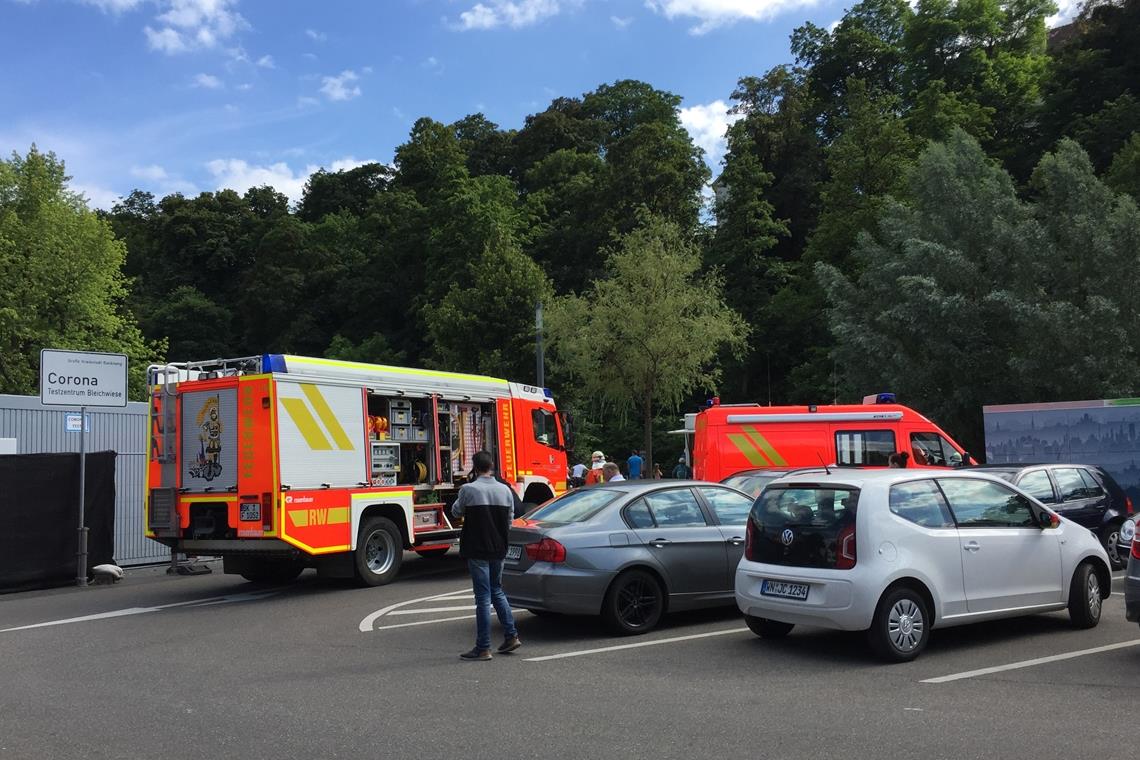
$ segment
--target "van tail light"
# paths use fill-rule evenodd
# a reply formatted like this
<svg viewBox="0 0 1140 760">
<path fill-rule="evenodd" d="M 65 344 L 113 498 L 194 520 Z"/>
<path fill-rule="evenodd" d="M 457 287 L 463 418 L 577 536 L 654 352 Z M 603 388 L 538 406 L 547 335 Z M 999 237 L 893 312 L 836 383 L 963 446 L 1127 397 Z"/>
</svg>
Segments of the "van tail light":
<svg viewBox="0 0 1140 760">
<path fill-rule="evenodd" d="M 1130 515 L 1134 514 L 1134 507 L 1133 502 L 1130 496 L 1126 496 L 1125 506 L 1126 508 L 1126 514 Z"/>
<path fill-rule="evenodd" d="M 856 550 L 856 540 L 855 525 L 851 524 L 843 528 L 840 532 L 836 540 L 837 555 L 835 569 L 852 569 L 856 564 L 857 559 Z"/>
<path fill-rule="evenodd" d="M 262 526 L 263 532 L 269 532 L 273 530 L 273 507 L 274 505 L 273 494 L 269 492 L 263 492 L 261 496 L 261 506 Z"/>
<path fill-rule="evenodd" d="M 528 557 L 535 561 L 542 561 L 554 563 L 560 563 L 565 561 L 566 557 L 566 551 L 564 545 L 557 541 L 550 538 L 544 538 L 536 543 L 526 544 L 525 549 Z"/>
<path fill-rule="evenodd" d="M 756 561 L 754 554 L 755 543 L 756 539 L 756 528 L 753 520 L 749 518 L 746 525 L 745 558 L 750 561 Z"/>
</svg>

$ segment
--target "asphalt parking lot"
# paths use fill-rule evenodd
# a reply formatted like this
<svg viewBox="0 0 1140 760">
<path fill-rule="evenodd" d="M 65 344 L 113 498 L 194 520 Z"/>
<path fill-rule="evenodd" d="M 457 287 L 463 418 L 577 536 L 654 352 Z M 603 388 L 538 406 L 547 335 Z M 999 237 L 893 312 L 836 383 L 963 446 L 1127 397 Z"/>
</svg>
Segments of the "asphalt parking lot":
<svg viewBox="0 0 1140 760">
<path fill-rule="evenodd" d="M 463 564 L 451 555 L 441 560 L 408 559 L 401 579 L 385 588 L 362 589 L 321 580 L 309 571 L 290 586 L 266 589 L 226 575 L 167 577 L 160 568 L 134 570 L 116 587 L 69 588 L 0 596 L 0 758 L 415 757 L 770 757 L 871 756 L 898 752 L 932 758 L 1116 756 L 1133 742 L 1130 715 L 1140 656 L 1140 629 L 1125 621 L 1118 583 L 1097 629 L 1075 632 L 1061 613 L 934 632 L 928 651 L 914 663 L 887 666 L 872 660 L 860 635 L 798 628 L 783 642 L 762 641 L 747 630 L 734 608 L 671 616 L 658 631 L 634 638 L 613 638 L 594 620 L 517 613 L 523 649 L 487 662 L 462 662 L 456 656 L 474 643 L 472 600 Z"/>
</svg>

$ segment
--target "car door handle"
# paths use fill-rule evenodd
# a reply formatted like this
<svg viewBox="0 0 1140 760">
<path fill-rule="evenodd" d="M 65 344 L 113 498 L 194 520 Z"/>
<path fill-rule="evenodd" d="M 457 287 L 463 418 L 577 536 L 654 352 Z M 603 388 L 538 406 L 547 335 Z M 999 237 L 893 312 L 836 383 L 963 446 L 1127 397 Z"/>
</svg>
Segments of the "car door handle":
<svg viewBox="0 0 1140 760">
<path fill-rule="evenodd" d="M 671 541 L 667 539 L 662 538 L 658 538 L 650 541 L 650 545 L 657 548 L 662 548 L 671 543 Z"/>
<path fill-rule="evenodd" d="M 738 536 L 734 536 L 726 540 L 727 542 L 735 546 L 741 545 L 745 542 L 744 538 Z"/>
<path fill-rule="evenodd" d="M 972 541 L 963 545 L 963 549 L 970 552 L 976 552 L 980 550 L 981 546 L 975 541 Z"/>
</svg>

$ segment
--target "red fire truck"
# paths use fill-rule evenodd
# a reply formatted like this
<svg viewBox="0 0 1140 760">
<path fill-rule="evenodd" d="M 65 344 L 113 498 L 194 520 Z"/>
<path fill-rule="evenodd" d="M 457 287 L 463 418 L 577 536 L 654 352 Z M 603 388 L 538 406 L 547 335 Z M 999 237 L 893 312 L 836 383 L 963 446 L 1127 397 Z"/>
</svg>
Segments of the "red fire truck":
<svg viewBox="0 0 1140 760">
<path fill-rule="evenodd" d="M 472 471 L 472 455 L 485 448 L 495 456 L 499 476 L 512 484 L 524 502 L 538 504 L 566 490 L 569 420 L 556 406 L 548 390 L 489 377 L 286 355 L 269 354 L 244 358 L 150 366 L 150 436 L 145 535 L 186 554 L 222 556 L 225 571 L 259 581 L 288 581 L 310 565 L 327 577 L 356 577 L 366 585 L 380 585 L 395 579 L 407 548 L 425 556 L 441 556 L 456 542 L 459 531 L 447 509 Z"/>
<path fill-rule="evenodd" d="M 786 469 L 824 465 L 887 466 L 889 456 L 895 452 L 908 452 L 910 467 L 952 467 L 974 462 L 965 451 L 934 423 L 918 412 L 895 402 L 894 394 L 875 394 L 865 398 L 862 405 L 763 406 L 753 404 L 723 405 L 714 402 L 702 412 L 685 415 L 685 433 L 695 478 L 718 481 L 737 472 L 757 468 Z"/>
</svg>

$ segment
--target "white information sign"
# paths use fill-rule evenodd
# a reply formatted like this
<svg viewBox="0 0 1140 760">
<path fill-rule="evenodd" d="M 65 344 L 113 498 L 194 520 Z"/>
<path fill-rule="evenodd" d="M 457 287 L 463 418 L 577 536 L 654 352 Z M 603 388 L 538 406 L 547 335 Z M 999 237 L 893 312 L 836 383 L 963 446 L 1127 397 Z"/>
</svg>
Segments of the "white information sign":
<svg viewBox="0 0 1140 760">
<path fill-rule="evenodd" d="M 127 356 L 120 354 L 43 349 L 41 353 L 40 378 L 40 400 L 43 405 L 56 405 L 96 407 L 124 407 L 127 403 Z"/>
<path fill-rule="evenodd" d="M 65 431 L 70 433 L 73 432 L 90 432 L 90 416 L 86 414 L 82 415 L 82 426 L 81 423 L 81 416 L 79 412 L 67 413 L 65 419 Z"/>
</svg>

